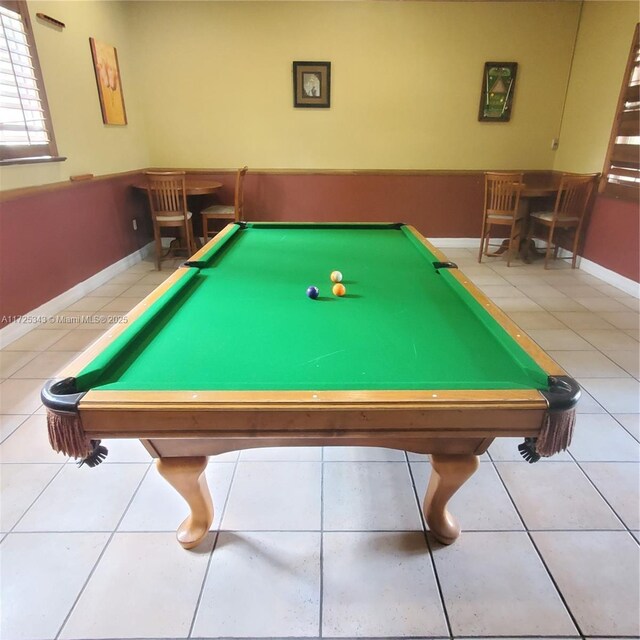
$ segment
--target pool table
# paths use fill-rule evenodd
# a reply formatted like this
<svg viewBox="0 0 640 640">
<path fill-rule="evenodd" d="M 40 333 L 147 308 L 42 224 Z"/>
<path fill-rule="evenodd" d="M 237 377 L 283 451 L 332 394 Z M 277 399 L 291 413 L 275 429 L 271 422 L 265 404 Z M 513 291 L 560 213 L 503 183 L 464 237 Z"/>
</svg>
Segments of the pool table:
<svg viewBox="0 0 640 640">
<path fill-rule="evenodd" d="M 523 453 L 530 461 L 560 451 L 569 444 L 580 388 L 564 371 L 413 227 L 401 224 L 236 223 L 225 228 L 128 314 L 126 322 L 113 327 L 43 388 L 42 399 L 47 408 L 49 437 L 54 449 L 96 465 L 106 453 L 100 438 L 138 438 L 156 459 L 159 472 L 187 501 L 191 513 L 178 529 L 178 541 L 187 549 L 203 540 L 213 520 L 213 506 L 204 475 L 208 456 L 252 447 L 337 445 L 386 447 L 431 455 L 432 472 L 424 503 L 425 520 L 435 538 L 448 545 L 461 533 L 446 503 L 478 466 L 478 458 L 497 436 L 524 436 Z M 340 269 L 347 295 L 333 296 L 330 273 Z M 316 300 L 305 295 L 310 284 L 321 290 Z"/>
</svg>

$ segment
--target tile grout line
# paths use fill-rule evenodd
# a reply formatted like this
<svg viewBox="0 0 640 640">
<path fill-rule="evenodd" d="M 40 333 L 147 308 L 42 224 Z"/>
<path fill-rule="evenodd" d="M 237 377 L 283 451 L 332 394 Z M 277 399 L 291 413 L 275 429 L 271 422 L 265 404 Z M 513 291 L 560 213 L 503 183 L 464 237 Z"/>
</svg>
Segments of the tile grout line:
<svg viewBox="0 0 640 640">
<path fill-rule="evenodd" d="M 524 533 L 528 531 L 532 533 L 618 533 L 628 532 L 632 534 L 637 530 L 624 528 L 615 529 L 540 529 L 536 528 L 528 529 L 484 529 L 464 528 L 463 533 Z M 328 530 L 324 533 L 337 534 L 407 534 L 424 533 L 423 529 L 347 529 L 345 530 Z M 209 532 L 213 533 L 217 532 L 233 534 L 252 533 L 300 533 L 319 534 L 320 530 L 314 529 L 222 529 Z M 89 531 L 69 530 L 33 530 L 31 531 L 14 531 L 11 535 L 34 534 L 46 534 L 111 533 L 111 530 L 93 530 Z M 159 533 L 168 534 L 175 533 L 176 529 L 154 529 L 152 530 L 122 530 L 115 533 L 128 534 L 154 534 Z M 0 534 L 1 535 L 8 535 L 8 531 Z"/>
<path fill-rule="evenodd" d="M 150 462 L 147 469 L 143 475 L 114 528 L 111 532 L 104 546 L 87 577 L 83 585 L 77 594 L 60 627 L 54 637 L 54 640 L 58 640 L 62 632 L 88 585 L 95 572 L 111 543 L 115 535 L 127 512 L 139 491 L 142 484 L 150 471 L 152 465 Z"/>
<path fill-rule="evenodd" d="M 567 329 L 574 333 L 588 344 L 594 348 L 597 352 L 623 371 L 633 380 L 638 380 L 635 376 L 616 363 L 605 353 L 597 346 L 592 342 L 582 335 L 574 328 L 570 326 L 560 318 L 557 317 L 556 313 L 562 313 L 560 312 L 553 312 L 545 309 L 545 312 L 549 313 Z M 603 329 L 609 331 L 613 330 L 618 331 L 623 331 L 603 318 L 602 320 L 611 326 L 611 329 Z M 594 398 L 593 398 L 596 403 L 604 409 L 606 413 L 610 415 L 608 411 Z M 516 288 L 524 293 L 528 300 L 532 300 L 526 294 L 526 293 L 516 286 Z M 563 296 L 579 304 L 581 304 L 569 296 Z M 530 329 L 524 329 L 523 329 L 528 336 Z M 585 308 L 585 312 L 592 313 L 586 306 Z M 579 351 L 579 349 L 567 350 L 571 352 Z M 598 378 L 603 376 L 589 376 L 593 378 Z M 510 318 L 511 316 L 510 312 L 505 312 Z M 544 349 L 544 351 L 555 351 L 552 349 L 548 350 Z M 588 378 L 585 376 L 577 376 L 581 378 Z M 610 296 L 606 296 L 606 298 L 610 298 Z M 531 329 L 535 331 L 537 329 Z M 558 290 L 562 293 L 562 291 Z"/>
<path fill-rule="evenodd" d="M 569 616 L 580 636 L 584 639 L 585 635 L 582 630 L 575 616 L 569 606 L 564 595 L 558 585 L 534 540 L 525 521 L 498 468 L 492 461 L 491 463 L 501 482 L 524 528 L 525 532 L 536 552 L 546 572 Z"/>
<path fill-rule="evenodd" d="M 624 530 L 631 533 L 636 530 L 628 527 L 624 521 L 580 465 L 580 461 L 576 460 L 569 450 L 566 451 L 571 456 L 572 460 L 549 460 L 544 464 L 576 464 L 582 473 L 587 479 L 623 526 L 617 529 L 609 528 L 564 528 L 560 529 L 552 528 L 536 528 L 526 527 L 525 531 L 534 532 L 617 532 Z M 621 464 L 638 465 L 638 462 L 632 461 L 583 461 L 583 463 L 606 464 Z M 492 463 L 505 464 L 513 464 L 523 462 L 520 460 L 495 460 L 491 458 Z M 483 531 L 500 532 L 513 531 L 506 529 L 477 530 L 471 529 L 465 529 L 466 531 L 475 532 Z"/>
<path fill-rule="evenodd" d="M 226 496 L 225 497 L 220 515 L 220 523 L 214 535 L 214 539 L 207 563 L 204 573 L 199 593 L 195 605 L 191 621 L 187 635 L 187 638 L 192 638 L 193 629 L 196 622 L 197 616 L 204 592 L 211 565 L 213 559 L 213 555 L 219 541 L 224 514 L 230 497 L 235 477 L 240 456 L 238 451 L 238 455 L 234 463 L 234 467 Z M 215 504 L 214 506 L 214 515 L 215 513 Z"/>
<path fill-rule="evenodd" d="M 11 414 L 5 413 L 1 416 L 23 416 L 24 418 L 13 430 L 0 440 L 0 445 L 7 441 L 13 434 L 17 432 L 17 430 L 34 414 Z"/>
<path fill-rule="evenodd" d="M 471 533 L 523 533 L 527 531 L 534 533 L 573 533 L 596 532 L 601 533 L 624 532 L 628 528 L 608 529 L 599 528 L 593 529 L 553 529 L 547 528 L 515 529 L 483 529 L 465 528 L 462 532 Z M 423 529 L 338 529 L 325 531 L 325 533 L 338 534 L 404 534 L 423 533 Z M 221 533 L 237 534 L 248 533 L 299 533 L 320 534 L 319 529 L 219 529 Z M 108 529 L 98 529 L 89 531 L 69 530 L 40 530 L 14 531 L 11 535 L 34 534 L 55 534 L 62 533 L 66 534 L 85 533 L 111 533 Z M 117 533 L 138 534 L 175 533 L 176 529 L 164 529 L 142 530 L 143 529 L 117 531 Z M 628 529 L 632 534 L 636 529 Z M 8 535 L 8 532 L 4 532 L 0 535 Z"/>
<path fill-rule="evenodd" d="M 635 441 L 640 443 L 640 440 L 632 433 L 616 418 L 614 414 L 608 414 L 632 437 Z"/>
<path fill-rule="evenodd" d="M 323 638 L 323 621 L 324 591 L 324 481 L 325 459 L 325 447 L 321 446 L 321 452 L 320 469 L 321 473 L 320 484 L 320 539 L 319 562 L 319 608 L 318 631 L 318 638 Z"/>
<path fill-rule="evenodd" d="M 202 636 L 196 636 L 189 640 L 315 640 L 315 636 Z M 398 640 L 397 636 L 327 636 L 324 640 Z M 117 637 L 102 638 L 99 640 L 177 640 L 175 636 L 168 637 L 164 636 L 160 637 L 145 637 L 135 636 L 124 639 Z M 412 636 L 402 636 L 402 640 L 452 640 L 447 636 L 422 636 L 410 635 Z M 574 640 L 579 636 L 553 636 L 552 640 Z M 532 640 L 540 640 L 540 636 L 517 636 L 525 640 L 529 638 Z M 475 638 L 481 639 L 484 636 L 459 636 L 457 637 L 471 640 Z M 616 636 L 615 640 L 627 638 L 624 636 Z M 507 636 L 493 636 L 492 637 L 499 638 L 503 637 L 507 640 Z"/>
<path fill-rule="evenodd" d="M 77 464 L 76 460 L 70 457 L 66 457 L 64 462 L 56 462 L 55 460 L 38 462 L 23 462 L 19 461 L 11 462 L 0 461 L 0 467 L 5 466 L 9 467 L 12 466 L 23 465 L 30 466 L 58 464 L 64 465 L 71 464 Z M 146 460 L 133 461 L 131 460 L 115 461 L 104 461 L 102 462 L 107 468 L 116 465 L 136 465 L 151 464 L 152 460 L 144 461 Z M 225 464 L 223 461 L 217 464 Z"/>
<path fill-rule="evenodd" d="M 589 375 L 572 374 L 568 372 L 570 375 L 584 379 L 600 378 L 623 379 L 630 378 L 637 381 L 637 378 L 630 373 L 620 365 L 614 361 L 605 353 L 601 351 L 596 347 L 595 348 L 596 352 L 608 360 L 612 364 L 626 374 L 625 376 L 615 375 L 617 376 Z M 563 353 L 582 353 L 593 354 L 594 350 L 582 350 L 576 349 L 574 350 L 563 350 Z M 550 352 L 561 351 L 556 349 L 551 349 L 546 352 Z"/>
<path fill-rule="evenodd" d="M 323 449 L 322 459 L 321 470 L 322 468 L 321 475 L 321 529 L 320 533 L 321 543 L 321 554 L 320 559 L 321 557 L 320 580 L 321 580 L 320 587 L 321 602 L 320 607 L 320 637 L 322 637 L 322 580 L 323 576 L 322 557 L 323 559 L 322 552 L 322 545 L 324 532 L 323 513 L 323 495 L 324 473 L 324 451 Z M 70 614 L 76 606 L 78 600 L 86 588 L 87 584 L 97 567 L 101 560 L 113 537 L 117 531 L 117 528 L 122 520 L 122 517 L 120 521 L 116 527 L 116 528 L 107 542 L 103 550 L 95 564 L 94 568 L 91 573 L 78 597 L 71 608 L 70 612 L 63 624 L 63 626 L 58 633 L 58 635 L 61 633 L 62 629 L 67 622 Z M 203 580 L 203 584 L 201 588 L 200 593 L 196 607 L 192 623 L 192 627 L 189 633 L 190 636 L 193 626 L 201 598 L 202 597 L 207 576 L 209 572 L 212 559 L 213 552 L 217 544 L 218 536 L 222 530 L 220 525 L 216 533 L 216 538 L 214 542 L 214 545 L 212 549 L 207 567 L 205 571 L 205 577 Z M 439 590 L 441 599 L 443 603 L 444 608 L 444 600 L 443 595 L 441 591 L 434 560 L 432 551 L 430 546 L 429 541 L 426 530 L 426 526 L 423 518 L 421 509 L 419 509 L 423 530 L 431 558 L 434 569 L 434 572 L 436 576 L 436 581 L 438 585 Z M 231 484 L 230 482 L 229 490 L 226 497 L 223 508 L 223 514 L 229 499 L 230 494 L 233 483 L 233 478 L 235 477 L 235 473 L 237 468 L 237 464 L 240 457 L 236 458 Z M 414 495 L 417 500 L 417 494 L 415 486 L 415 483 L 411 469 L 411 465 L 409 461 L 409 470 L 411 479 L 413 486 L 414 491 Z M 132 502 L 131 500 L 125 509 L 123 516 L 124 516 L 130 507 Z M 465 634 L 464 635 L 465 638 L 473 638 L 477 637 L 480 638 L 483 636 L 472 636 Z M 60 470 L 55 474 L 51 481 L 58 475 L 64 466 L 64 463 L 63 463 Z M 554 581 L 554 585 L 560 594 L 562 599 L 562 595 L 557 586 Z M 573 638 L 577 636 L 556 636 L 558 637 L 562 637 Z M 139 486 L 132 497 L 132 501 L 135 496 L 139 488 Z M 34 415 L 40 409 L 37 409 L 30 415 Z M 507 489 L 507 494 L 513 503 L 513 501 Z M 522 518 L 516 507 L 516 511 L 521 519 L 522 521 Z M 534 543 L 534 548 L 535 546 L 537 552 L 541 557 L 541 555 Z M 574 462 L 580 466 L 580 464 L 572 457 Z M 518 636 L 523 638 L 530 637 L 534 637 L 532 636 Z M 525 531 L 529 532 L 530 530 L 525 526 Z M 46 350 L 37 353 L 45 353 L 48 351 Z M 32 506 L 31 504 L 25 512 L 29 510 Z M 599 349 L 595 348 L 598 352 L 603 353 Z M 408 463 L 407 457 L 405 452 L 405 459 Z M 446 607 L 445 609 L 445 616 L 447 616 Z M 549 572 L 549 571 L 545 564 L 546 571 Z M 436 637 L 446 637 L 444 636 L 433 636 Z M 447 624 L 449 624 L 448 617 L 447 618 Z M 142 480 L 146 477 L 145 473 Z M 15 429 L 17 430 L 21 425 L 20 425 Z M 364 461 L 367 462 L 375 462 L 373 461 Z M 569 327 L 572 332 L 574 330 Z M 498 476 L 502 479 L 498 472 Z M 450 634 L 450 638 L 454 637 Z M 625 637 L 623 636 L 615 636 L 618 637 Z M 8 437 L 13 434 L 8 434 L 10 435 L 6 437 Z M 549 286 L 553 286 L 551 283 Z M 546 310 L 548 313 L 552 313 Z M 595 400 L 594 398 L 594 402 L 598 402 Z M 222 523 L 222 517 L 221 519 L 221 525 Z M 623 428 L 625 426 L 621 425 Z M 43 491 L 47 488 L 45 487 Z M 39 495 L 43 494 L 41 492 Z M 577 625 L 575 626 L 579 629 Z M 493 464 L 493 461 L 490 462 Z M 584 473 L 584 470 L 581 471 Z M 607 411 L 608 416 L 609 415 Z"/>
<path fill-rule="evenodd" d="M 46 490 L 49 487 L 62 471 L 65 468 L 67 460 L 63 463 L 50 463 L 53 464 L 59 464 L 59 468 L 41 490 L 30 504 L 24 510 L 22 514 L 6 534 L 2 539 L 2 542 L 9 535 L 13 533 L 23 533 L 21 532 L 14 532 L 15 529 L 25 517 L 29 511 L 39 499 Z M 48 532 L 38 532 L 41 533 L 50 533 Z"/>
<path fill-rule="evenodd" d="M 417 506 L 422 527 L 422 531 L 428 551 L 431 562 L 433 568 L 434 576 L 446 624 L 450 639 L 453 639 L 454 635 L 447 607 L 432 548 L 429 538 L 427 526 L 422 507 L 422 503 L 418 495 L 415 479 L 408 454 L 405 450 L 405 460 L 408 468 L 409 476 Z"/>
<path fill-rule="evenodd" d="M 576 460 L 569 450 L 568 454 L 572 457 L 574 462 L 590 484 L 619 520 L 625 530 L 633 536 L 631 528 L 630 528 L 605 496 L 583 468 L 580 461 Z M 609 464 L 606 462 L 596 461 L 595 464 Z M 630 460 L 629 464 L 639 464 Z M 588 531 L 599 531 L 596 529 L 591 529 Z M 612 464 L 621 464 L 620 462 Z"/>
<path fill-rule="evenodd" d="M 13 375 L 29 364 L 37 357 L 41 354 L 47 352 L 46 350 L 41 352 L 37 351 L 31 351 L 33 353 L 33 357 L 31 358 L 15 371 L 10 374 L 10 375 L 3 377 L 3 380 L 11 379 Z M 3 353 L 29 353 L 30 351 L 18 351 L 2 348 L 0 351 L 0 355 Z"/>
<path fill-rule="evenodd" d="M 556 312 L 545 309 L 544 311 L 552 315 L 557 320 L 563 324 L 566 328 L 574 333 L 594 348 L 599 353 L 627 374 L 632 379 L 638 380 L 634 375 L 612 360 L 608 355 L 586 338 L 576 331 L 576 329 L 568 325 L 568 324 L 556 315 L 563 312 L 556 311 Z M 610 325 L 612 327 L 603 330 L 609 331 L 613 330 L 622 331 L 621 329 L 610 323 L 606 319 L 602 318 L 597 314 L 596 315 L 604 322 Z M 510 285 L 515 287 L 519 291 L 525 295 L 526 299 L 535 303 L 518 285 L 514 285 L 510 283 Z M 565 294 L 551 284 L 547 285 L 557 289 L 566 298 L 580 304 L 578 301 Z M 582 305 L 586 311 L 579 313 L 594 313 Z M 512 312 L 503 310 L 510 318 Z M 530 330 L 537 330 L 535 329 L 522 329 L 528 334 Z M 569 351 L 579 351 L 576 349 L 568 350 Z M 606 298 L 610 298 L 610 296 L 605 296 Z M 600 376 L 592 376 L 596 378 Z M 494 303 L 493 297 L 491 298 Z"/>
</svg>

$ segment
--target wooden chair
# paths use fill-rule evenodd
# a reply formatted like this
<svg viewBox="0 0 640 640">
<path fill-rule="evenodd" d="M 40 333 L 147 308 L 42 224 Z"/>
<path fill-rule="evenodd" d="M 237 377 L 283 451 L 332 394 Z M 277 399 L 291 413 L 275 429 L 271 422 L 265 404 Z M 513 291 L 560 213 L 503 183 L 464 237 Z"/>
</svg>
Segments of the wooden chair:
<svg viewBox="0 0 640 640">
<path fill-rule="evenodd" d="M 220 229 L 209 229 L 209 220 L 214 221 L 237 222 L 243 220 L 243 202 L 244 190 L 243 188 L 244 178 L 248 170 L 247 165 L 237 171 L 236 178 L 234 201 L 234 205 L 224 205 L 218 204 L 212 205 L 202 210 L 202 218 L 203 238 L 205 243 L 207 242 L 210 234 L 215 235 Z"/>
<path fill-rule="evenodd" d="M 520 195 L 523 188 L 523 173 L 505 173 L 487 172 L 485 176 L 484 212 L 478 261 L 481 262 L 483 254 L 487 256 L 495 256 L 503 254 L 503 249 L 489 254 L 491 232 L 494 225 L 508 227 L 509 231 L 507 262 L 509 267 L 514 252 L 519 250 L 524 217 L 520 207 Z"/>
<path fill-rule="evenodd" d="M 192 226 L 192 213 L 187 210 L 185 182 L 185 172 L 144 172 L 147 179 L 147 190 L 152 218 L 156 250 L 156 267 L 159 271 L 162 259 L 172 252 L 172 248 L 163 253 L 162 242 L 162 228 L 171 228 L 181 230 L 181 235 L 184 239 L 187 251 L 191 256 L 196 250 Z"/>
<path fill-rule="evenodd" d="M 548 269 L 548 263 L 552 248 L 554 253 L 554 259 L 558 259 L 558 251 L 560 247 L 557 236 L 560 236 L 564 244 L 571 240 L 569 235 L 573 234 L 572 253 L 572 269 L 576 266 L 577 250 L 585 215 L 598 174 L 576 174 L 564 173 L 562 175 L 553 211 L 531 212 L 528 235 L 528 241 L 535 237 L 545 240 L 547 244 L 545 256 L 544 268 Z"/>
</svg>

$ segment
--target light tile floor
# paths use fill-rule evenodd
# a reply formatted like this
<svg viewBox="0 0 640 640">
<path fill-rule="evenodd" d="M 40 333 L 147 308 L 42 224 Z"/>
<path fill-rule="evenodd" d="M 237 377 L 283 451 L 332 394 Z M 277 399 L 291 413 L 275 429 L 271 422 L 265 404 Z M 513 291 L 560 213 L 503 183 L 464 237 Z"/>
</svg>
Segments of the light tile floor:
<svg viewBox="0 0 640 640">
<path fill-rule="evenodd" d="M 113 322 L 167 276 L 172 264 L 159 274 L 150 262 L 139 263 L 0 352 L 2 494 L 0 518 L 2 640 L 26 639 L 283 637 L 316 638 L 639 637 L 639 428 L 638 300 L 588 274 L 558 265 L 546 272 L 539 263 L 509 267 L 499 258 L 479 265 L 472 250 L 450 248 L 446 254 L 584 386 L 575 439 L 569 451 L 533 466 L 520 460 L 516 438 L 495 441 L 477 472 L 450 503 L 464 530 L 460 540 L 446 548 L 427 533 L 420 510 L 430 468 L 428 457 L 372 448 L 315 448 L 252 450 L 217 456 L 206 470 L 216 506 L 215 521 L 206 542 L 195 551 L 185 552 L 174 540 L 174 530 L 186 513 L 184 503 L 158 475 L 147 453 L 137 441 L 111 441 L 108 460 L 95 470 L 82 468 L 49 449 L 39 391 L 42 383 L 105 330 L 105 323 L 69 322 L 91 314 Z"/>
</svg>

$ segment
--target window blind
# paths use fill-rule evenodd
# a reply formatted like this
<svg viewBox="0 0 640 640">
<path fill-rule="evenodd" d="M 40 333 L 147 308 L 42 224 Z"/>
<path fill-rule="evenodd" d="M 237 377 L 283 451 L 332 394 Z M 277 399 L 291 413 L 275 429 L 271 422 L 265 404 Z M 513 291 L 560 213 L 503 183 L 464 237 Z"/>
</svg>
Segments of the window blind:
<svg viewBox="0 0 640 640">
<path fill-rule="evenodd" d="M 639 26 L 637 24 L 622 86 L 601 182 L 600 191 L 608 195 L 624 198 L 637 198 L 640 191 L 640 59 Z"/>
<path fill-rule="evenodd" d="M 7 2 L 3 0 L 0 4 L 0 160 L 6 160 L 28 158 L 44 158 L 57 155 L 45 93 L 25 2 Z"/>
</svg>

